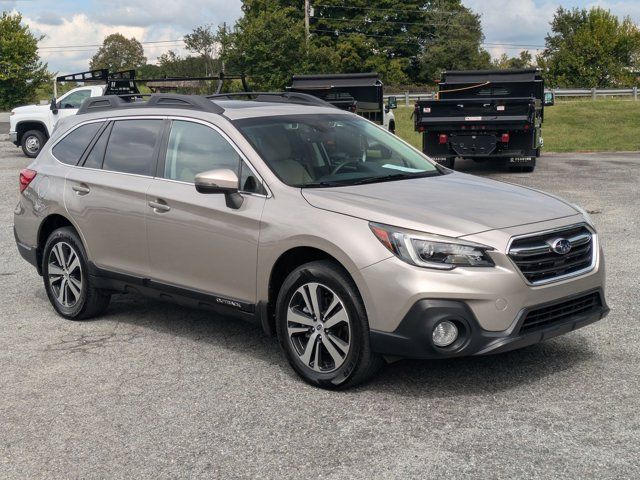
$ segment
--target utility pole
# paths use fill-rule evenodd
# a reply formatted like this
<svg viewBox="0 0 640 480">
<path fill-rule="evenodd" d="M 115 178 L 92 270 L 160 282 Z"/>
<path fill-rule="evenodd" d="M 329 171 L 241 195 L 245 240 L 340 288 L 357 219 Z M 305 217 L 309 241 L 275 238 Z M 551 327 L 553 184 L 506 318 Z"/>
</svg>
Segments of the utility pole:
<svg viewBox="0 0 640 480">
<path fill-rule="evenodd" d="M 304 11 L 305 33 L 305 39 L 307 47 L 308 47 L 309 40 L 310 34 L 310 0 L 305 0 L 304 5 Z"/>
<path fill-rule="evenodd" d="M 222 72 L 225 72 L 224 57 L 224 49 L 226 41 L 226 22 L 223 22 L 223 32 L 221 40 L 221 68 Z"/>
</svg>

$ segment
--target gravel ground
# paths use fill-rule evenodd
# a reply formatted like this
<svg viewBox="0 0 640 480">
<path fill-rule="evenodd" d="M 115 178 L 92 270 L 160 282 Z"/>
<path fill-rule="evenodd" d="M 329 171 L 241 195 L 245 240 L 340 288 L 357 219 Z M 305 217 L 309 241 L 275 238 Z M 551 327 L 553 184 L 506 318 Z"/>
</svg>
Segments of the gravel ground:
<svg viewBox="0 0 640 480">
<path fill-rule="evenodd" d="M 12 212 L 17 198 L 17 172 L 29 162 L 0 134 L 0 373 L 0 478 L 10 478 L 368 478 L 640 478 L 640 340 L 638 291 L 640 256 L 640 154 L 581 154 L 544 156 L 534 174 L 508 174 L 461 161 L 460 169 L 502 180 L 538 187 L 566 197 L 592 211 L 604 243 L 609 271 L 607 298 L 612 310 L 607 320 L 545 343 L 499 356 L 445 361 L 404 361 L 387 366 L 371 383 L 350 391 L 335 393 L 314 389 L 299 381 L 287 365 L 274 339 L 266 338 L 254 326 L 132 296 L 116 296 L 105 318 L 78 323 L 61 320 L 50 308 L 41 281 L 34 269 L 18 256 L 12 233 Z"/>
</svg>

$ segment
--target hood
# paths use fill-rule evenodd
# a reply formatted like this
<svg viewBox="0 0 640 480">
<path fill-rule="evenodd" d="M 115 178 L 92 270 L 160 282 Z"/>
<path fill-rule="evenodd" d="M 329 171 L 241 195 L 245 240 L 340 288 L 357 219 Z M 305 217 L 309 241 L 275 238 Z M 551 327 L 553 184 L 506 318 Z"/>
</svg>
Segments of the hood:
<svg viewBox="0 0 640 480">
<path fill-rule="evenodd" d="M 35 105 L 30 105 L 17 107 L 12 110 L 15 114 L 26 114 L 31 113 L 35 111 L 45 111 L 50 109 L 50 105 L 49 104 L 43 105 L 37 105 L 33 104 Z"/>
<path fill-rule="evenodd" d="M 302 189 L 302 195 L 312 206 L 367 220 L 430 233 L 456 237 L 492 230 L 545 221 L 576 215 L 577 211 L 567 203 L 553 196 L 527 188 L 455 172 L 441 176 L 368 184 L 364 185 L 317 189 L 313 188 Z"/>
</svg>

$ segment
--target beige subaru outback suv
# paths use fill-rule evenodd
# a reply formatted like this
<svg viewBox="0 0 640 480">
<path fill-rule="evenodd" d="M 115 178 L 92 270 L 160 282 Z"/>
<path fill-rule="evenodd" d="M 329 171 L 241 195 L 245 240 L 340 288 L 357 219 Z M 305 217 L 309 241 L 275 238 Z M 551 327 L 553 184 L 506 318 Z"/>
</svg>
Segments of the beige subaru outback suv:
<svg viewBox="0 0 640 480">
<path fill-rule="evenodd" d="M 135 292 L 258 322 L 267 334 L 275 334 L 292 367 L 306 381 L 325 388 L 345 388 L 366 380 L 386 360 L 400 357 L 422 359 L 491 354 L 527 346 L 590 324 L 606 316 L 604 260 L 593 223 L 582 209 L 547 193 L 447 170 L 376 124 L 302 94 L 256 94 L 249 98 L 154 95 L 142 102 L 114 97 L 89 98 L 76 115 L 63 120 L 37 159 L 20 173 L 20 196 L 15 212 L 15 238 L 21 255 L 38 269 L 53 308 L 64 318 L 78 321 L 106 313 L 112 293 Z"/>
</svg>

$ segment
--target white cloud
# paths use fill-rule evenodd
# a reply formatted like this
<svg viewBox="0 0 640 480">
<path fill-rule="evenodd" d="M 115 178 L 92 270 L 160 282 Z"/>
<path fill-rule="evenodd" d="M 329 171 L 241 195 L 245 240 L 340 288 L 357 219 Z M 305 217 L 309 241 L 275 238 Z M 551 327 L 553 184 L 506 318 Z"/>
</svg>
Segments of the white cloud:
<svg viewBox="0 0 640 480">
<path fill-rule="evenodd" d="M 481 0 L 464 0 L 464 4 L 480 15 L 487 44 L 506 44 L 504 45 L 486 45 L 485 47 L 495 58 L 505 52 L 511 56 L 517 55 L 522 50 L 529 50 L 533 53 L 537 52 L 535 47 L 544 45 L 544 39 L 549 29 L 549 24 L 558 5 L 554 2 L 537 3 L 532 0 L 495 0 L 488 2 Z M 526 45 L 522 47 L 512 47 L 511 44 Z"/>
<path fill-rule="evenodd" d="M 77 14 L 68 19 L 63 19 L 59 25 L 53 25 L 49 22 L 42 22 L 40 18 L 36 19 L 25 18 L 24 20 L 30 27 L 34 33 L 46 35 L 39 44 L 41 58 L 48 63 L 50 71 L 57 71 L 61 74 L 79 71 L 88 70 L 90 57 L 97 51 L 99 47 L 78 47 L 84 45 L 100 45 L 105 36 L 114 33 L 120 33 L 129 38 L 133 37 L 142 42 L 164 40 L 173 40 L 181 38 L 184 32 L 169 26 L 149 27 L 142 26 L 110 25 L 96 22 L 92 20 L 85 14 Z M 158 56 L 170 49 L 184 54 L 184 49 L 176 44 L 170 44 L 144 45 L 147 58 L 150 63 L 154 63 Z"/>
<path fill-rule="evenodd" d="M 98 47 L 66 48 L 42 48 L 53 47 L 101 44 L 105 36 L 114 33 L 121 33 L 127 37 L 134 37 L 142 42 L 173 40 L 180 39 L 196 27 L 205 24 L 219 25 L 226 21 L 230 27 L 241 14 L 241 0 L 157 0 L 150 3 L 148 0 L 111 0 L 106 8 L 93 12 L 82 3 L 78 3 L 76 13 L 62 15 L 56 11 L 40 11 L 33 3 L 23 16 L 23 21 L 28 24 L 34 33 L 46 35 L 39 45 L 41 58 L 48 63 L 50 70 L 65 73 L 87 70 L 91 56 L 97 51 Z M 171 49 L 181 54 L 187 53 L 179 42 L 144 45 L 145 53 L 149 62 L 154 63 L 158 56 Z M 0 0 L 0 9 L 16 11 L 16 2 Z"/>
<path fill-rule="evenodd" d="M 147 0 L 110 0 L 108 9 L 94 15 L 95 19 L 102 23 L 135 26 L 145 26 L 163 24 L 178 26 L 182 27 L 189 31 L 195 27 L 206 23 L 216 25 L 226 22 L 234 22 L 241 14 L 241 2 L 237 0 L 156 0 L 151 3 Z"/>
<path fill-rule="evenodd" d="M 464 4 L 480 15 L 485 36 L 485 42 L 489 44 L 494 43 L 528 45 L 523 47 L 513 47 L 506 45 L 486 45 L 485 47 L 495 58 L 504 53 L 514 57 L 522 50 L 528 50 L 535 54 L 543 49 L 535 46 L 544 46 L 545 38 L 550 29 L 550 23 L 558 7 L 570 8 L 566 2 L 550 1 L 518 0 L 493 0 L 489 2 L 485 0 L 463 0 Z M 640 23 L 640 4 L 637 0 L 599 1 L 585 2 L 583 8 L 590 8 L 594 6 L 600 6 L 621 17 L 629 15 L 635 23 Z"/>
</svg>

